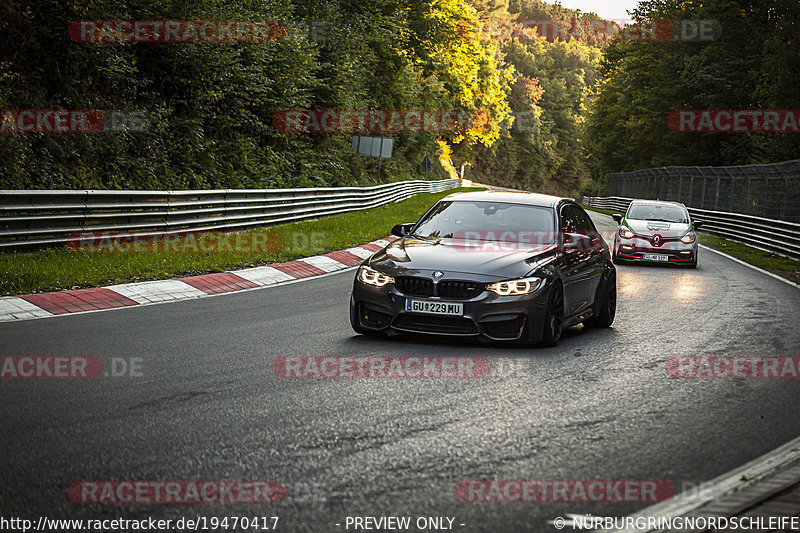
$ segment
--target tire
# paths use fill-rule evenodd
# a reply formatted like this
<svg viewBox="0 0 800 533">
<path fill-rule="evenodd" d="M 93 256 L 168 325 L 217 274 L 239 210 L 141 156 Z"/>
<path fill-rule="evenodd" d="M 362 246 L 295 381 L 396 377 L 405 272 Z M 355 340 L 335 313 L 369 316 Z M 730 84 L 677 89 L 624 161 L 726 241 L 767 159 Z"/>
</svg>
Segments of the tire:
<svg viewBox="0 0 800 533">
<path fill-rule="evenodd" d="M 556 282 L 550 294 L 548 305 L 543 328 L 543 333 L 541 343 L 543 346 L 552 347 L 556 345 L 560 339 L 563 331 L 564 314 L 563 291 L 563 287 L 560 282 Z"/>
<path fill-rule="evenodd" d="M 612 271 L 609 275 L 607 280 L 598 288 L 594 310 L 594 315 L 584 322 L 585 326 L 591 328 L 605 328 L 610 327 L 614 320 L 616 312 L 617 295 L 616 282 L 616 273 Z"/>
</svg>

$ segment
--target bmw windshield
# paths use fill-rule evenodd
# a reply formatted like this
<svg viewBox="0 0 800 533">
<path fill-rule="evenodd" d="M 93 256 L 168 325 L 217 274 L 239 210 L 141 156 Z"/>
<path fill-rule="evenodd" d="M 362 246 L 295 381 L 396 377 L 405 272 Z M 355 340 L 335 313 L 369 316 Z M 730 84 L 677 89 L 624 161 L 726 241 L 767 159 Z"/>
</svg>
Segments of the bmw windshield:
<svg viewBox="0 0 800 533">
<path fill-rule="evenodd" d="M 442 238 L 513 242 L 537 242 L 541 244 L 551 244 L 555 239 L 555 221 L 552 208 L 512 203 L 477 201 L 442 201 L 437 204 L 419 221 L 413 231 L 414 237 L 427 238 Z"/>
</svg>

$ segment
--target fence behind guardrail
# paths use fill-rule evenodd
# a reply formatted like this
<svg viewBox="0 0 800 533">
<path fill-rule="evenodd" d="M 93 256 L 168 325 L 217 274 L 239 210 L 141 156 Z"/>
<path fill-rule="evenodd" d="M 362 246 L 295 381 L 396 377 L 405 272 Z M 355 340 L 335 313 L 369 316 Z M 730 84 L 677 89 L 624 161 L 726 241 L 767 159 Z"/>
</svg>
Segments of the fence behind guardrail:
<svg viewBox="0 0 800 533">
<path fill-rule="evenodd" d="M 434 181 L 408 181 L 365 187 L 275 189 L 254 189 L 162 191 L 58 190 L 0 190 L 0 251 L 36 246 L 65 244 L 71 235 L 83 232 L 132 232 L 144 236 L 167 235 L 192 231 L 237 230 L 297 221 L 370 208 L 405 199 L 422 192 L 439 192 L 459 186 L 460 179 Z"/>
<path fill-rule="evenodd" d="M 778 163 L 732 166 L 671 166 L 608 174 L 609 184 L 609 196 L 633 198 L 670 200 L 682 202 L 689 207 L 723 212 L 738 213 L 766 218 L 800 222 L 800 159 Z"/>
</svg>

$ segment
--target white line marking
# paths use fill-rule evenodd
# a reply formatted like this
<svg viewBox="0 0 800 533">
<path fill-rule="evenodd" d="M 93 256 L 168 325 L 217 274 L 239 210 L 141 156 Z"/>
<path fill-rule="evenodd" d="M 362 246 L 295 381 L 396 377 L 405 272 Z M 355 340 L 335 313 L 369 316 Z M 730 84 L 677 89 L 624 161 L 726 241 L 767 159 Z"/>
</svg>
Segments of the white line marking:
<svg viewBox="0 0 800 533">
<path fill-rule="evenodd" d="M 789 280 L 771 272 L 765 270 L 734 257 L 728 254 L 707 246 L 700 244 L 699 246 L 704 249 L 723 256 L 733 261 L 755 270 L 766 275 L 788 284 L 796 288 L 800 288 L 800 285 L 797 284 Z"/>
</svg>

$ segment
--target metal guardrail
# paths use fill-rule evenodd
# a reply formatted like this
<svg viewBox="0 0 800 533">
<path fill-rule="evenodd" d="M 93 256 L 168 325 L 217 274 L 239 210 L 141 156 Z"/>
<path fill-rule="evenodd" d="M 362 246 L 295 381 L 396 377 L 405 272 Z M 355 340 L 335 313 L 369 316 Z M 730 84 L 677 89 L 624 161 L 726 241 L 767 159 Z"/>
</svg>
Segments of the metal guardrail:
<svg viewBox="0 0 800 533">
<path fill-rule="evenodd" d="M 688 207 L 690 216 L 704 223 L 701 232 L 743 243 L 755 248 L 795 259 L 800 259 L 800 224 L 791 222 L 735 213 L 699 209 Z M 583 197 L 579 200 L 583 205 L 594 208 L 610 210 L 621 213 L 625 213 L 632 199 L 621 197 Z"/>
<path fill-rule="evenodd" d="M 800 222 L 800 159 L 777 163 L 727 166 L 671 166 L 608 174 L 609 186 L 609 196 L 678 201 L 694 208 L 758 216 L 766 218 Z"/>
<path fill-rule="evenodd" d="M 439 192 L 459 186 L 460 179 L 435 181 L 407 181 L 368 187 L 159 191 L 67 190 L 0 190 L 0 250 L 11 250 L 35 246 L 64 244 L 74 235 L 87 232 L 129 232 L 144 236 L 162 236 L 195 231 L 236 230 L 298 221 L 370 208 L 402 200 L 422 192 Z"/>
</svg>

